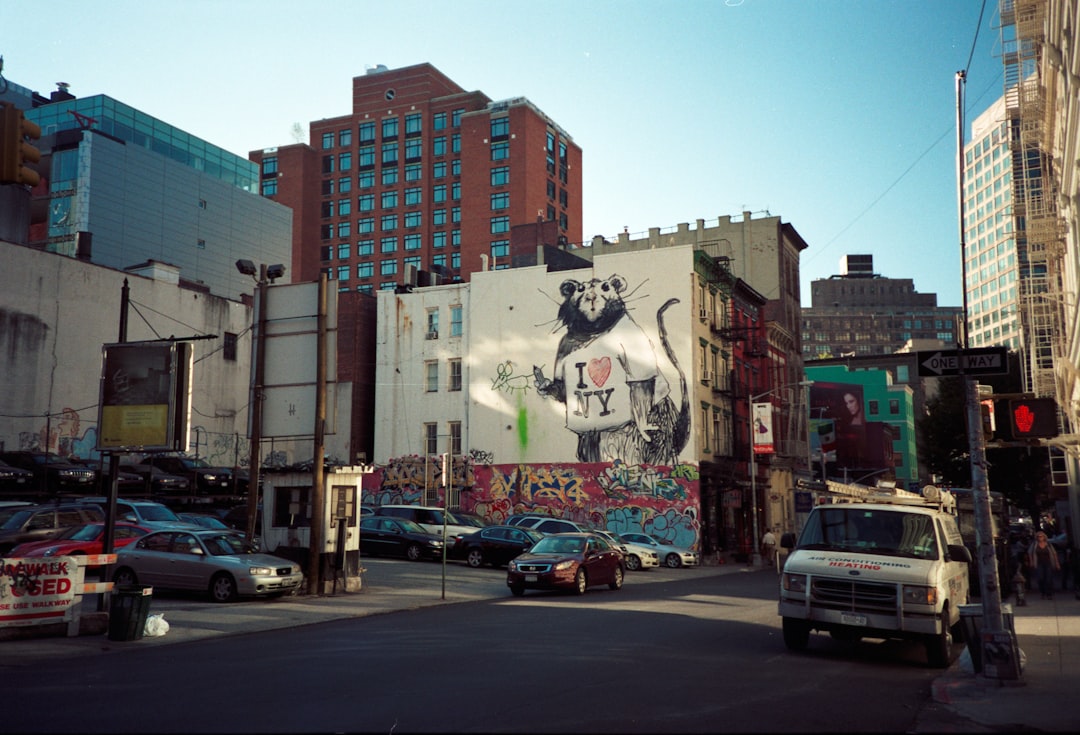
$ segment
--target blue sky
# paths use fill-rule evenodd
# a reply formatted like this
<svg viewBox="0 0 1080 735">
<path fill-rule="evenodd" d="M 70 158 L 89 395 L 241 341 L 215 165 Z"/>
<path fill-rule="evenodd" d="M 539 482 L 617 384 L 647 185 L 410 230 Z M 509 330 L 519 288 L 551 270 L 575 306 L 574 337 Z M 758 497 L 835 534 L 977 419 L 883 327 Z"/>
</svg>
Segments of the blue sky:
<svg viewBox="0 0 1080 735">
<path fill-rule="evenodd" d="M 636 233 L 746 212 L 781 216 L 809 243 L 802 260 L 803 303 L 809 305 L 809 281 L 839 273 L 839 258 L 848 253 L 872 253 L 878 274 L 913 279 L 918 291 L 937 293 L 939 305 L 962 305 L 956 194 L 955 72 L 967 68 L 967 123 L 1003 93 L 996 1 L 938 0 L 551 0 L 544 2 L 365 0 L 308 3 L 253 0 L 154 2 L 59 0 L 47 4 L 9 3 L 4 10 L 5 37 L 0 42 L 5 78 L 46 95 L 62 80 L 77 97 L 104 93 L 238 154 L 295 142 L 294 127 L 299 122 L 306 142 L 308 122 L 351 112 L 351 79 L 377 63 L 395 68 L 428 61 L 466 89 L 482 91 L 494 100 L 525 96 L 566 130 L 583 149 L 584 236 Z"/>
</svg>

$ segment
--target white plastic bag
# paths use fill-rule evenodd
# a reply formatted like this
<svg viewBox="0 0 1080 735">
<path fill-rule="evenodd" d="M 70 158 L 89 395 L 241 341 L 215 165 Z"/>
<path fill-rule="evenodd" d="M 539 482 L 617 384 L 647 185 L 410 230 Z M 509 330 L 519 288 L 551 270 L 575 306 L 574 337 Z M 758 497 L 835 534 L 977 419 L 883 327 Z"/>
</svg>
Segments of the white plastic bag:
<svg viewBox="0 0 1080 735">
<path fill-rule="evenodd" d="M 161 613 L 148 615 L 144 629 L 144 636 L 153 637 L 164 636 L 168 631 L 170 627 L 169 623 L 164 618 L 164 613 Z"/>
</svg>

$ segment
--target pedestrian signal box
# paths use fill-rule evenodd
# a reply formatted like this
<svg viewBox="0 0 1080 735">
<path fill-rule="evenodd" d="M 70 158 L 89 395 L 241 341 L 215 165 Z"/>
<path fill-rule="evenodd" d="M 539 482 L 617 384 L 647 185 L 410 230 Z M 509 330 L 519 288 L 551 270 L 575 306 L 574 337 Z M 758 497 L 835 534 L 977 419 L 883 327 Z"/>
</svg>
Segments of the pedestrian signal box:
<svg viewBox="0 0 1080 735">
<path fill-rule="evenodd" d="M 1009 425 L 1013 440 L 1031 438 L 1050 438 L 1058 435 L 1057 401 L 1052 398 L 1009 399 Z"/>
</svg>

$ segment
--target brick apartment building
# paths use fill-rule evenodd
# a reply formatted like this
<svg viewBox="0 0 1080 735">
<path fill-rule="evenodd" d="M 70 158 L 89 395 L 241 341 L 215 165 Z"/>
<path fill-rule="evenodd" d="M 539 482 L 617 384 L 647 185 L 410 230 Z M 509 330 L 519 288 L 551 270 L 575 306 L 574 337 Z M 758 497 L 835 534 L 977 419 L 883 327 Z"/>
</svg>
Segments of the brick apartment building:
<svg viewBox="0 0 1080 735">
<path fill-rule="evenodd" d="M 351 113 L 345 116 L 310 122 L 310 145 L 298 144 L 252 152 L 249 157 L 260 165 L 261 193 L 294 209 L 292 271 L 294 280 L 313 280 L 324 270 L 341 291 L 368 293 L 409 283 L 414 271 L 434 272 L 444 280 L 465 279 L 476 270 L 511 267 L 511 228 L 524 225 L 553 235 L 556 244 L 582 242 L 582 189 L 581 150 L 564 130 L 524 97 L 492 102 L 483 92 L 465 90 L 428 63 L 390 70 L 380 65 L 353 79 Z"/>
</svg>

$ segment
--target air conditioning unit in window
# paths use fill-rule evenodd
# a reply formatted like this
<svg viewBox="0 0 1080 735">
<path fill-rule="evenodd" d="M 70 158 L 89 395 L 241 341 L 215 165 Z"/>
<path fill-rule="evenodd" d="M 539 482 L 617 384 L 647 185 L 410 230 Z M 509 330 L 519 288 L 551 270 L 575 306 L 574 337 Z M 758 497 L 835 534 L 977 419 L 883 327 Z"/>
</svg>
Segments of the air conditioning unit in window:
<svg viewBox="0 0 1080 735">
<path fill-rule="evenodd" d="M 433 340 L 438 339 L 438 330 L 435 330 L 427 332 L 426 337 L 427 340 Z"/>
<path fill-rule="evenodd" d="M 710 370 L 706 370 L 702 372 L 701 382 L 707 385 L 711 385 L 713 380 L 713 372 Z"/>
<path fill-rule="evenodd" d="M 699 319 L 703 322 L 707 321 L 709 317 L 708 309 L 703 308 L 699 308 Z"/>
</svg>

